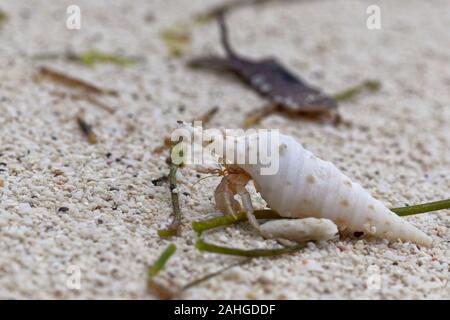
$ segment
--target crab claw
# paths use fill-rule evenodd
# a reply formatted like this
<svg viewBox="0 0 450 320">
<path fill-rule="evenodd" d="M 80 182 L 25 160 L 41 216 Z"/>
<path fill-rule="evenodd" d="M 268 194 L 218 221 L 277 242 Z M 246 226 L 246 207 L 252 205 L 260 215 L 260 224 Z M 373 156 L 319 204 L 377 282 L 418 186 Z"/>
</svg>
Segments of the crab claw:
<svg viewBox="0 0 450 320">
<path fill-rule="evenodd" d="M 264 232 L 260 228 L 259 224 L 254 215 L 254 211 L 250 195 L 245 186 L 247 184 L 251 177 L 242 170 L 231 167 L 228 168 L 231 171 L 235 172 L 224 177 L 223 177 L 215 192 L 216 207 L 225 214 L 230 214 L 235 216 L 235 213 L 241 210 L 241 206 L 238 201 L 234 197 L 236 194 L 240 196 L 243 206 L 250 224 L 262 235 L 264 236 Z"/>
<path fill-rule="evenodd" d="M 222 213 L 235 216 L 235 213 L 241 211 L 241 206 L 238 201 L 234 197 L 234 193 L 230 187 L 230 183 L 228 177 L 224 177 L 220 183 L 217 187 L 215 191 L 215 200 L 216 208 L 222 212 Z"/>
</svg>

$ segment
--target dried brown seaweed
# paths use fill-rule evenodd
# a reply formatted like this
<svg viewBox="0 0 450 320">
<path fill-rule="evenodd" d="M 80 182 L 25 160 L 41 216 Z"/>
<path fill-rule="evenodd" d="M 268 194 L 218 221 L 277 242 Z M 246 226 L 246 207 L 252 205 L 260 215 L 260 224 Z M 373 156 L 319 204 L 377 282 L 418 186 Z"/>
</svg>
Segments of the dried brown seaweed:
<svg viewBox="0 0 450 320">
<path fill-rule="evenodd" d="M 302 116 L 306 118 L 315 119 L 319 118 L 322 114 L 317 114 L 299 111 L 293 112 L 280 107 L 280 104 L 272 103 L 260 109 L 254 111 L 249 114 L 245 120 L 243 126 L 245 128 L 247 128 L 257 124 L 264 118 L 274 113 L 278 112 L 282 112 L 293 117 L 296 116 Z M 376 80 L 365 80 L 360 83 L 351 87 L 345 89 L 333 95 L 332 94 L 332 99 L 338 103 L 339 103 L 351 100 L 360 94 L 366 91 L 373 92 L 378 91 L 381 87 L 381 83 Z M 340 118 L 339 114 L 335 114 L 335 123 L 338 123 L 343 120 Z"/>
<path fill-rule="evenodd" d="M 276 60 L 272 58 L 257 60 L 242 57 L 233 50 L 228 39 L 228 34 L 223 14 L 219 12 L 218 17 L 222 44 L 227 54 L 226 58 L 218 57 L 202 57 L 192 60 L 189 64 L 193 67 L 203 67 L 230 71 L 234 73 L 242 80 L 257 92 L 271 102 L 270 106 L 262 111 L 253 121 L 255 121 L 275 111 L 284 111 L 292 113 L 314 113 L 312 114 L 327 112 L 337 108 L 337 104 L 335 100 L 318 89 L 310 85 L 291 72 Z"/>
<path fill-rule="evenodd" d="M 59 98 L 67 98 L 75 100 L 84 100 L 106 111 L 111 114 L 115 112 L 115 108 L 112 107 L 99 100 L 91 95 L 82 93 L 80 94 L 68 92 L 56 91 L 52 90 L 50 94 Z"/>
<path fill-rule="evenodd" d="M 95 144 L 97 143 L 97 137 L 93 130 L 92 125 L 88 124 L 81 116 L 77 116 L 76 120 L 79 127 L 82 132 L 86 137 L 90 144 Z"/>
<path fill-rule="evenodd" d="M 97 86 L 80 79 L 74 77 L 55 70 L 48 67 L 43 66 L 38 69 L 38 79 L 41 78 L 48 79 L 56 83 L 67 87 L 85 91 L 87 93 L 102 95 L 118 96 L 118 92 L 116 90 L 101 88 Z"/>
<path fill-rule="evenodd" d="M 217 107 L 213 107 L 213 108 L 209 110 L 198 118 L 193 121 L 200 121 L 202 124 L 204 126 L 211 121 L 211 120 L 214 116 L 219 110 L 219 108 Z"/>
<path fill-rule="evenodd" d="M 194 68 L 204 68 L 222 71 L 228 71 L 236 74 L 239 78 L 262 96 L 271 101 L 268 105 L 250 113 L 242 126 L 247 127 L 254 125 L 264 118 L 275 112 L 281 112 L 291 117 L 299 115 L 315 119 L 332 114 L 337 108 L 337 103 L 350 100 L 361 92 L 367 90 L 373 92 L 379 90 L 380 82 L 373 80 L 367 80 L 357 85 L 331 96 L 326 94 L 319 89 L 310 85 L 291 72 L 275 59 L 271 58 L 256 60 L 242 57 L 233 50 L 228 39 L 228 34 L 223 14 L 228 10 L 219 10 L 214 12 L 214 16 L 218 18 L 222 45 L 226 53 L 226 57 L 209 56 L 196 58 L 190 61 L 189 65 Z M 334 113 L 336 124 L 339 119 L 338 114 Z"/>
</svg>

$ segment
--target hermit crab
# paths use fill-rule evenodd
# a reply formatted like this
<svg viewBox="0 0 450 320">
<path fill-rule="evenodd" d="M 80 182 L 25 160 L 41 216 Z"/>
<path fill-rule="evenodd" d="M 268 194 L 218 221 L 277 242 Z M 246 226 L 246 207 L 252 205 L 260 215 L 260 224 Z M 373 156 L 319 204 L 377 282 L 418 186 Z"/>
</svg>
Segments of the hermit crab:
<svg viewBox="0 0 450 320">
<path fill-rule="evenodd" d="M 360 185 L 352 181 L 331 163 L 320 159 L 306 149 L 292 137 L 276 132 L 262 130 L 235 134 L 216 130 L 207 134 L 207 139 L 201 138 L 204 154 L 225 164 L 226 174 L 215 190 L 216 207 L 223 213 L 232 215 L 241 210 L 241 206 L 234 196 L 238 195 L 241 199 L 243 208 L 246 212 L 250 223 L 265 237 L 282 236 L 286 231 L 286 238 L 297 240 L 303 237 L 316 240 L 324 239 L 336 232 L 335 223 L 341 232 L 362 232 L 367 235 L 394 241 L 399 239 L 430 247 L 432 242 L 431 238 L 408 222 L 391 211 L 381 202 L 373 197 Z M 270 222 L 260 226 L 255 217 L 250 194 L 245 186 L 251 181 L 270 208 L 278 212 L 281 217 L 294 218 L 283 222 Z M 192 135 L 205 135 L 202 128 L 184 124 L 180 128 Z M 295 235 L 295 231 L 312 234 Z M 265 154 L 261 149 L 271 150 Z M 190 152 L 187 146 L 185 154 Z M 266 160 L 270 158 L 271 164 Z"/>
</svg>

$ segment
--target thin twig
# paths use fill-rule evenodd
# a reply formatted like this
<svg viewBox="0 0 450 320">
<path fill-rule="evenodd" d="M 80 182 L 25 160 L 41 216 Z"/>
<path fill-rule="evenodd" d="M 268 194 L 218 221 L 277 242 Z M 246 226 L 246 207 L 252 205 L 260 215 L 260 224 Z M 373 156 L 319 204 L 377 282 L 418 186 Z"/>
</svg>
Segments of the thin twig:
<svg viewBox="0 0 450 320">
<path fill-rule="evenodd" d="M 266 106 L 250 113 L 244 121 L 243 126 L 246 129 L 251 127 L 257 124 L 263 119 L 276 112 L 279 110 L 279 106 L 275 103 L 271 103 Z"/>
<path fill-rule="evenodd" d="M 237 262 L 231 264 L 217 271 L 207 274 L 189 282 L 181 287 L 177 285 L 170 280 L 168 285 L 163 284 L 153 279 L 148 283 L 148 290 L 159 297 L 159 298 L 164 300 L 171 299 L 179 299 L 182 294 L 186 291 L 218 276 L 234 267 L 243 265 L 248 263 L 252 261 L 252 258 L 244 258 Z"/>
<path fill-rule="evenodd" d="M 230 2 L 226 2 L 204 12 L 198 13 L 188 19 L 183 20 L 170 27 L 165 28 L 160 31 L 160 37 L 166 46 L 171 57 L 177 58 L 183 55 L 191 41 L 191 36 L 192 30 L 196 25 L 208 23 L 216 18 L 220 14 L 224 14 L 241 7 L 259 5 L 270 2 L 283 2 L 285 3 L 299 0 L 235 0 Z"/>
<path fill-rule="evenodd" d="M 89 94 L 78 94 L 69 92 L 51 91 L 50 94 L 59 98 L 67 98 L 75 100 L 84 100 L 100 108 L 109 113 L 113 114 L 116 110 L 112 107 L 100 101 L 94 97 Z"/>
<path fill-rule="evenodd" d="M 273 2 L 283 3 L 291 2 L 299 0 L 236 0 L 230 1 L 218 5 L 204 12 L 194 15 L 194 21 L 199 23 L 203 23 L 208 22 L 214 19 L 220 14 L 224 14 L 243 7 L 248 6 L 253 6 L 262 5 L 266 3 Z"/>
<path fill-rule="evenodd" d="M 203 276 L 188 283 L 182 287 L 182 291 L 188 290 L 189 289 L 200 284 L 213 278 L 221 274 L 226 271 L 227 271 L 236 266 L 241 266 L 248 263 L 253 259 L 250 258 L 246 258 L 242 260 L 225 267 L 215 272 L 210 273 Z"/>
<path fill-rule="evenodd" d="M 201 121 L 203 126 L 204 125 L 207 124 L 214 116 L 219 110 L 220 109 L 216 106 L 206 112 L 197 119 L 193 121 Z"/>
<path fill-rule="evenodd" d="M 38 75 L 44 78 L 51 80 L 56 83 L 63 85 L 67 87 L 83 90 L 89 93 L 104 95 L 118 96 L 118 92 L 114 90 L 101 88 L 94 85 L 85 81 L 65 74 L 47 67 L 43 66 L 39 68 Z"/>
<path fill-rule="evenodd" d="M 173 218 L 171 224 L 166 229 L 162 229 L 158 230 L 158 235 L 161 237 L 168 237 L 176 235 L 179 233 L 179 227 L 181 224 L 182 215 L 179 204 L 179 197 L 178 192 L 174 192 L 177 186 L 176 178 L 176 174 L 180 165 L 171 160 L 170 166 L 169 179 L 169 185 L 171 196 L 171 200 L 173 212 Z M 179 141 L 171 147 L 170 152 L 171 156 L 174 148 L 178 145 Z"/>
<path fill-rule="evenodd" d="M 90 95 L 85 95 L 84 98 L 86 101 L 108 112 L 112 114 L 113 113 L 117 110 L 116 109 L 100 101 L 96 98 Z"/>
<path fill-rule="evenodd" d="M 214 116 L 219 110 L 220 109 L 216 106 L 208 110 L 204 113 L 193 119 L 189 122 L 201 121 L 203 126 L 204 126 L 211 121 L 211 120 Z M 159 154 L 161 153 L 168 148 L 172 146 L 172 142 L 170 136 L 166 136 L 164 139 L 163 144 L 153 149 L 153 153 Z"/>
<path fill-rule="evenodd" d="M 183 163 L 174 163 L 170 157 L 170 170 L 168 178 L 171 195 L 171 200 L 173 211 L 173 219 L 171 223 L 168 228 L 158 230 L 158 235 L 163 238 L 173 236 L 178 234 L 181 223 L 182 215 L 179 204 L 179 197 L 178 193 L 173 192 L 176 188 L 176 175 L 177 171 L 182 164 Z M 169 137 L 164 138 L 164 143 L 161 147 L 154 149 L 154 152 L 161 152 L 166 146 L 170 145 L 170 155 L 172 158 L 172 154 L 179 142 L 173 144 Z M 202 123 L 206 123 L 210 121 L 213 116 L 217 113 L 218 109 L 216 106 L 200 117 Z M 160 181 L 167 180 L 162 177 L 156 179 L 152 181 Z"/>
</svg>

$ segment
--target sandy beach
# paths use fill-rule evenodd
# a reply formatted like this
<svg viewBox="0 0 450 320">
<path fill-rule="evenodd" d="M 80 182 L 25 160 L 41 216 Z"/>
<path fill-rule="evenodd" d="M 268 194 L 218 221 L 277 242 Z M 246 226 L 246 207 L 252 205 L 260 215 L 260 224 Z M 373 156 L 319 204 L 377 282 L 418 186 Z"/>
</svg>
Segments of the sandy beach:
<svg viewBox="0 0 450 320">
<path fill-rule="evenodd" d="M 158 277 L 164 284 L 170 280 L 180 286 L 206 273 L 218 270 L 237 261 L 236 257 L 200 252 L 194 247 L 195 235 L 190 222 L 221 215 L 214 205 L 214 190 L 221 177 L 198 181 L 199 174 L 191 167 L 180 169 L 177 177 L 183 221 L 181 235 L 167 240 L 159 237 L 156 231 L 169 223 L 172 212 L 168 183 L 154 185 L 151 181 L 168 174 L 167 153 L 152 152 L 173 129 L 177 120 L 190 121 L 216 106 L 220 109 L 207 125 L 211 127 L 238 128 L 248 113 L 265 106 L 266 101 L 231 75 L 194 70 L 185 66 L 188 60 L 204 54 L 223 54 L 216 22 L 189 25 L 190 41 L 179 58 L 171 56 L 161 36 L 161 31 L 208 9 L 223 1 L 144 0 L 126 1 L 6 1 L 0 1 L 0 10 L 8 15 L 0 27 L 0 298 L 7 299 L 156 299 L 146 288 L 146 270 L 169 243 L 175 243 L 178 250 Z M 368 30 L 366 8 L 375 1 L 324 0 L 244 6 L 229 13 L 227 19 L 232 45 L 240 54 L 255 58 L 274 56 L 297 75 L 331 95 L 370 78 L 381 82 L 380 91 L 362 94 L 339 105 L 339 113 L 347 126 L 276 114 L 264 119 L 256 128 L 276 128 L 294 137 L 320 158 L 330 161 L 390 208 L 450 198 L 450 31 L 450 5 L 447 0 L 376 1 L 381 10 L 381 30 Z M 433 238 L 433 246 L 427 249 L 411 243 L 369 239 L 344 238 L 312 244 L 300 252 L 273 258 L 257 258 L 182 293 L 181 299 L 450 299 L 450 210 L 441 211 L 404 218 Z M 35 75 L 42 66 L 85 80 L 99 87 L 118 91 L 118 96 L 103 96 L 98 99 L 113 110 L 108 111 L 84 99 L 73 99 L 65 87 L 49 81 L 37 81 Z M 264 248 L 278 245 L 274 240 L 264 240 L 245 223 L 206 234 L 208 241 L 221 245 L 244 248 Z M 108 63 L 87 66 L 65 59 L 35 59 L 48 53 L 81 52 L 92 49 L 139 58 L 137 63 L 124 66 Z M 81 29 L 66 28 L 66 8 L 74 3 L 81 8 Z M 98 142 L 91 145 L 82 134 L 75 120 L 82 110 L 85 121 L 93 126 Z M 253 204 L 258 208 L 265 206 L 261 196 L 252 189 Z M 79 288 L 72 288 L 69 283 L 75 269 L 79 274 Z M 369 285 L 374 278 L 378 284 L 375 288 Z"/>
</svg>

